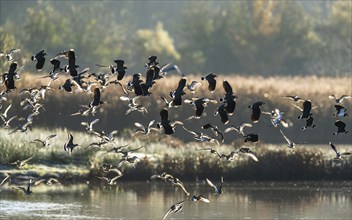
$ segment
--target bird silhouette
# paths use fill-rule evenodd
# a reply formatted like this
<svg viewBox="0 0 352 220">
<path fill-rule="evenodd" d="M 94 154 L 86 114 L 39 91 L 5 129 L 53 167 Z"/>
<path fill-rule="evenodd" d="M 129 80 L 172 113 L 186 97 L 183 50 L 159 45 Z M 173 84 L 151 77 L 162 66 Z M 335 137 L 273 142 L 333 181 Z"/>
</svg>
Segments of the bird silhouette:
<svg viewBox="0 0 352 220">
<path fill-rule="evenodd" d="M 334 121 L 336 122 L 334 123 L 337 128 L 337 131 L 333 133 L 333 135 L 337 135 L 341 133 L 342 133 L 346 134 L 350 131 L 346 130 L 346 124 L 343 122 L 339 120 L 336 120 L 338 121 Z"/>
<path fill-rule="evenodd" d="M 36 69 L 39 71 L 41 71 L 44 66 L 45 61 L 45 57 L 47 54 L 46 55 L 45 50 L 42 50 L 40 51 L 31 57 L 32 62 L 33 61 L 37 61 L 36 65 Z"/>
<path fill-rule="evenodd" d="M 73 142 L 74 138 L 72 134 L 70 132 L 68 135 L 68 140 L 64 145 L 64 150 L 69 152 L 71 154 L 74 148 L 79 146 L 80 145 L 76 144 Z"/>
<path fill-rule="evenodd" d="M 261 106 L 265 104 L 263 101 L 258 101 L 260 102 L 257 102 L 247 107 L 251 109 L 252 109 L 251 119 L 253 123 L 257 123 L 259 120 L 261 113 L 260 105 Z"/>
<path fill-rule="evenodd" d="M 201 80 L 206 80 L 208 83 L 208 89 L 210 92 L 214 92 L 216 88 L 216 79 L 214 79 L 218 76 L 213 73 L 209 73 L 208 75 L 201 77 Z"/>
</svg>

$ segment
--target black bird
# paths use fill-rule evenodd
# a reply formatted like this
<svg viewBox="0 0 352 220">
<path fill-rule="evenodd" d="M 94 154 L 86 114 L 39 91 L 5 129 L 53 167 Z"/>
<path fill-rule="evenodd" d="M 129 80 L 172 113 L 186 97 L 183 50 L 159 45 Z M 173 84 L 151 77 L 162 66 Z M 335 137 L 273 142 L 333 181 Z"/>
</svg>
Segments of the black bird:
<svg viewBox="0 0 352 220">
<path fill-rule="evenodd" d="M 223 87 L 225 91 L 225 96 L 221 98 L 220 97 L 220 102 L 222 102 L 226 104 L 225 107 L 225 111 L 230 115 L 232 115 L 234 113 L 236 105 L 236 102 L 237 96 L 234 96 L 233 94 L 233 90 L 231 86 L 228 82 L 229 81 L 224 80 L 223 83 Z"/>
<path fill-rule="evenodd" d="M 100 106 L 100 105 L 106 103 L 100 100 L 101 95 L 100 90 L 99 88 L 95 88 L 94 90 L 94 94 L 93 101 L 87 106 L 91 107 L 95 107 Z"/>
<path fill-rule="evenodd" d="M 13 59 L 13 54 L 17 52 L 19 52 L 22 50 L 18 49 L 11 49 L 8 53 L 4 52 L 0 52 L 0 57 L 5 56 L 6 61 L 11 62 L 15 59 Z"/>
<path fill-rule="evenodd" d="M 217 109 L 214 114 L 216 117 L 219 113 L 221 120 L 221 121 L 223 124 L 227 124 L 229 120 L 227 112 L 225 110 L 225 104 L 221 104 L 223 105 L 220 105 Z"/>
<path fill-rule="evenodd" d="M 214 100 L 206 98 L 192 98 L 192 100 L 188 99 L 187 99 L 184 101 L 185 103 L 193 105 L 196 111 L 195 112 L 194 116 L 192 116 L 188 119 L 194 118 L 198 119 L 199 118 L 203 115 L 204 110 L 207 105 L 208 102 L 218 103 Z"/>
<path fill-rule="evenodd" d="M 177 90 L 170 92 L 170 96 L 173 98 L 172 105 L 175 107 L 181 106 L 182 104 L 182 96 L 186 93 L 183 90 L 186 85 L 186 78 L 185 77 L 181 78 L 178 84 Z"/>
<path fill-rule="evenodd" d="M 133 75 L 132 81 L 128 82 L 128 87 L 134 88 L 133 89 L 135 93 L 135 96 L 142 96 L 143 94 L 143 89 L 141 85 L 142 82 L 144 82 L 140 79 L 141 75 L 140 73 L 137 73 Z"/>
<path fill-rule="evenodd" d="M 15 72 L 17 67 L 17 62 L 13 62 L 12 64 L 11 62 L 8 73 L 3 74 L 3 79 L 1 79 L 5 82 L 6 92 L 7 94 L 15 89 L 16 89 L 15 82 L 15 77 L 17 73 Z"/>
<path fill-rule="evenodd" d="M 45 61 L 45 57 L 47 54 L 46 55 L 45 50 L 41 50 L 41 51 L 31 57 L 32 62 L 33 61 L 37 61 L 36 68 L 39 71 L 41 71 L 44 65 Z"/>
<path fill-rule="evenodd" d="M 222 188 L 223 184 L 223 177 L 221 177 L 221 181 L 220 184 L 216 185 L 211 182 L 207 177 L 206 180 L 206 181 L 208 185 L 214 188 L 216 196 L 217 195 L 221 195 L 223 192 Z"/>
<path fill-rule="evenodd" d="M 126 71 L 126 69 L 129 69 L 125 66 L 124 65 L 124 60 L 114 60 L 114 61 L 116 64 L 117 79 L 118 81 L 122 80 L 125 75 Z"/>
<path fill-rule="evenodd" d="M 259 120 L 261 113 L 260 106 L 264 105 L 265 103 L 262 101 L 258 101 L 260 102 L 257 102 L 247 107 L 252 109 L 251 120 L 255 123 L 257 123 Z"/>
<path fill-rule="evenodd" d="M 335 100 L 337 104 L 342 104 L 344 99 L 351 99 L 352 97 L 352 96 L 347 95 L 343 95 L 338 98 L 334 95 L 329 95 L 329 99 L 333 99 Z"/>
<path fill-rule="evenodd" d="M 335 145 L 331 142 L 329 142 L 329 143 L 331 147 L 335 152 L 336 155 L 334 159 L 337 160 L 342 159 L 342 156 L 349 155 L 351 155 L 352 153 L 350 152 L 346 152 L 342 153 L 338 152 L 338 151 Z"/>
<path fill-rule="evenodd" d="M 145 66 L 147 67 L 151 66 L 155 66 L 159 64 L 156 60 L 157 58 L 157 56 L 153 55 L 148 58 L 149 62 L 148 63 L 147 62 Z"/>
<path fill-rule="evenodd" d="M 163 217 L 162 220 L 166 219 L 167 216 L 171 213 L 175 213 L 179 212 L 182 208 L 184 206 L 182 206 L 186 200 L 184 200 L 182 201 L 172 205 Z"/>
<path fill-rule="evenodd" d="M 151 68 L 149 68 L 146 74 L 146 78 L 145 83 L 144 82 L 146 88 L 148 89 L 152 87 L 155 82 L 154 79 L 155 75 L 155 71 L 153 67 Z"/>
<path fill-rule="evenodd" d="M 206 77 L 201 77 L 201 80 L 207 80 L 208 82 L 208 89 L 210 92 L 214 92 L 214 91 L 216 87 L 216 79 L 214 79 L 218 76 L 213 73 L 211 73 L 205 76 Z"/>
<path fill-rule="evenodd" d="M 258 134 L 253 133 L 249 133 L 251 134 L 248 134 L 244 136 L 243 135 L 244 141 L 245 142 L 251 142 L 255 143 L 253 142 L 258 142 L 259 138 Z"/>
<path fill-rule="evenodd" d="M 307 120 L 306 118 L 306 125 L 301 127 L 302 130 L 306 130 L 308 128 L 315 128 L 316 126 L 316 124 L 313 124 L 314 119 L 311 115 Z"/>
<path fill-rule="evenodd" d="M 53 59 L 50 60 L 50 62 L 53 66 L 53 69 L 50 71 L 49 76 L 52 80 L 56 80 L 57 79 L 59 74 L 65 69 L 60 67 L 61 63 L 59 60 L 53 58 Z"/>
<path fill-rule="evenodd" d="M 174 126 L 177 124 L 183 124 L 182 122 L 176 121 L 172 123 L 171 122 L 168 117 L 168 110 L 166 109 L 162 109 L 160 112 L 161 122 L 157 123 L 157 127 L 160 129 L 162 128 L 164 130 L 164 134 L 170 135 L 174 133 Z"/>
<path fill-rule="evenodd" d="M 302 111 L 301 115 L 298 116 L 298 119 L 305 119 L 303 118 L 309 119 L 307 118 L 311 117 L 312 113 L 310 112 L 312 109 L 312 105 L 310 100 L 305 100 L 303 103 L 303 109 L 298 106 L 294 104 L 292 105 L 295 106 L 297 108 Z"/>
<path fill-rule="evenodd" d="M 337 132 L 334 132 L 333 135 L 338 135 L 339 133 L 343 133 L 347 134 L 349 131 L 344 128 L 346 128 L 346 124 L 343 122 L 339 120 L 336 120 L 338 121 L 334 121 L 336 122 L 334 123 L 337 128 L 338 128 Z"/>
<path fill-rule="evenodd" d="M 75 84 L 73 83 L 71 79 L 67 79 L 63 85 L 59 87 L 60 90 L 64 90 L 69 93 L 72 93 L 73 92 L 72 88 Z"/>
<path fill-rule="evenodd" d="M 64 149 L 65 151 L 69 151 L 70 155 L 71 154 L 73 149 L 78 146 L 79 146 L 78 144 L 74 144 L 73 142 L 73 138 L 74 139 L 72 134 L 70 132 L 68 135 L 68 139 L 67 143 L 64 144 Z"/>
<path fill-rule="evenodd" d="M 333 117 L 337 117 L 337 116 L 341 117 L 345 117 L 348 116 L 347 111 L 348 110 L 344 107 L 340 105 L 334 105 L 337 112 L 335 113 L 337 114 L 333 114 Z"/>
<path fill-rule="evenodd" d="M 77 68 L 80 66 L 76 65 L 76 57 L 74 49 L 69 49 L 68 51 L 64 51 L 59 53 L 55 58 L 62 57 L 64 57 L 68 59 L 68 65 L 64 67 L 65 72 L 70 73 L 71 76 L 74 77 L 78 76 L 78 73 L 76 69 Z"/>
</svg>

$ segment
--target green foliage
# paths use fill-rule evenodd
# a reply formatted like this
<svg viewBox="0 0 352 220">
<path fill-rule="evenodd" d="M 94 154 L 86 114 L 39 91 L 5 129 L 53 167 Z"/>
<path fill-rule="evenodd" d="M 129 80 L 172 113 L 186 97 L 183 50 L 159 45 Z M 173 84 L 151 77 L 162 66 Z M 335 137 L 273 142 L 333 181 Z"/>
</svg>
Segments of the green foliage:
<svg viewBox="0 0 352 220">
<path fill-rule="evenodd" d="M 146 29 L 141 29 L 137 30 L 135 34 L 134 33 L 133 43 L 131 47 L 133 52 L 131 55 L 131 59 L 133 61 L 132 65 L 138 65 L 143 64 L 151 54 L 153 54 L 163 58 L 165 60 L 179 60 L 181 57 L 175 47 L 173 39 L 171 38 L 169 34 L 164 28 L 162 23 L 158 22 L 156 25 L 154 30 Z"/>
<path fill-rule="evenodd" d="M 82 67 L 92 67 L 94 63 L 109 64 L 115 59 L 124 59 L 130 71 L 140 70 L 149 55 L 158 55 L 163 63 L 174 61 L 187 72 L 214 72 L 227 73 L 240 72 L 250 74 L 303 74 L 307 73 L 324 74 L 336 74 L 351 73 L 352 46 L 351 41 L 352 26 L 351 21 L 352 5 L 350 1 L 321 2 L 271 1 L 249 1 L 221 2 L 213 1 L 173 2 L 131 2 L 91 1 L 87 4 L 79 1 L 40 1 L 27 3 L 22 5 L 10 2 L 2 5 L 10 5 L 22 14 L 17 17 L 11 13 L 6 14 L 6 21 L 2 21 L 0 31 L 0 45 L 2 50 L 19 47 L 24 51 L 23 57 L 43 49 L 48 50 L 50 57 L 63 50 L 74 48 L 77 52 L 77 63 Z"/>
</svg>

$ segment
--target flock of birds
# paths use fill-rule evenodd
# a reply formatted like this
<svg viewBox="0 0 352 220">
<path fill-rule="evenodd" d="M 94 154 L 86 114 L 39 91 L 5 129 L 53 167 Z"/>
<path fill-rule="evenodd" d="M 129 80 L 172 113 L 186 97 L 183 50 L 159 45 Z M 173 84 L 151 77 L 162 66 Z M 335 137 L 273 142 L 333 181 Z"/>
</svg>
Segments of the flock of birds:
<svg viewBox="0 0 352 220">
<path fill-rule="evenodd" d="M 8 133 L 27 132 L 35 120 L 45 109 L 42 101 L 46 96 L 46 92 L 56 90 L 52 85 L 58 78 L 66 78 L 64 84 L 55 88 L 67 93 L 82 93 L 93 94 L 92 101 L 79 107 L 78 111 L 70 116 L 94 116 L 98 113 L 97 109 L 101 108 L 106 102 L 101 100 L 101 93 L 110 86 L 116 86 L 122 89 L 123 95 L 119 97 L 122 102 L 127 102 L 128 109 L 126 114 L 136 111 L 144 115 L 148 112 L 147 108 L 137 101 L 143 97 L 153 95 L 150 91 L 159 80 L 166 80 L 168 71 L 177 71 L 180 76 L 177 88 L 169 93 L 169 98 L 159 97 L 166 104 L 160 111 L 160 120 L 154 119 L 145 125 L 138 122 L 134 123 L 136 129 L 133 135 L 143 135 L 147 136 L 152 132 L 164 133 L 166 135 L 173 135 L 177 126 L 182 127 L 187 132 L 193 136 L 194 140 L 211 144 L 221 145 L 224 141 L 225 134 L 233 131 L 241 135 L 244 142 L 256 143 L 259 139 L 258 134 L 244 132 L 260 120 L 262 114 L 269 115 L 272 124 L 275 128 L 279 127 L 286 128 L 291 125 L 284 117 L 284 113 L 276 108 L 269 112 L 262 111 L 261 107 L 266 104 L 262 101 L 258 101 L 248 106 L 251 111 L 251 122 L 247 122 L 237 126 L 229 126 L 223 132 L 215 125 L 206 122 L 200 129 L 210 131 L 211 135 L 198 131 L 191 130 L 185 126 L 185 121 L 205 118 L 204 113 L 205 109 L 209 103 L 219 104 L 214 114 L 220 117 L 221 124 L 228 125 L 229 117 L 234 114 L 236 107 L 236 97 L 229 82 L 225 80 L 221 83 L 225 94 L 217 100 L 204 97 L 195 97 L 182 100 L 186 90 L 193 94 L 197 95 L 197 91 L 204 83 L 193 81 L 188 83 L 187 78 L 180 70 L 177 65 L 168 64 L 161 66 L 157 61 L 157 56 L 150 56 L 145 65 L 146 69 L 145 80 L 140 73 L 133 74 L 131 80 L 123 82 L 127 68 L 122 60 L 114 60 L 114 64 L 108 65 L 96 65 L 106 70 L 98 73 L 91 73 L 88 67 L 78 72 L 79 65 L 76 64 L 76 55 L 73 49 L 61 52 L 51 59 L 52 69 L 49 74 L 40 78 L 49 80 L 48 84 L 33 88 L 24 88 L 20 90 L 21 106 L 25 112 L 31 112 L 26 116 L 18 119 L 19 125 Z M 122 159 L 116 165 L 104 163 L 99 166 L 102 175 L 96 177 L 110 185 L 116 185 L 116 180 L 123 176 L 120 168 L 128 163 L 133 166 L 141 160 L 132 153 L 140 150 L 144 146 L 129 150 L 127 146 L 115 146 L 114 141 L 118 131 L 114 130 L 108 133 L 96 130 L 93 126 L 100 121 L 98 117 L 90 121 L 84 121 L 80 123 L 85 127 L 86 132 L 97 137 L 99 141 L 91 143 L 86 148 L 94 147 L 101 149 L 111 146 L 106 152 L 120 154 Z M 21 79 L 20 74 L 23 70 L 23 66 L 17 70 L 18 64 L 14 58 L 16 53 L 20 53 L 21 49 L 13 49 L 7 52 L 1 52 L 0 54 L 9 64 L 8 72 L 1 74 L 0 83 L 5 86 L 5 90 L 0 93 L 0 110 L 4 103 L 9 101 L 7 96 L 17 90 L 16 81 Z M 305 125 L 300 128 L 303 130 L 315 128 L 313 115 L 311 111 L 315 108 L 310 101 L 296 96 L 283 96 L 292 101 L 292 105 L 301 111 L 298 120 L 305 120 Z M 248 147 L 243 147 L 228 154 L 220 153 L 212 147 L 199 149 L 197 150 L 206 151 L 222 160 L 232 161 L 241 156 L 247 156 L 257 162 L 259 157 Z M 154 175 L 150 179 L 160 179 L 174 186 L 180 187 L 191 201 L 200 201 L 208 203 L 211 201 L 201 195 L 191 195 L 180 180 L 166 172 Z M 182 107 L 183 103 L 193 106 L 195 111 L 193 115 L 183 121 L 174 121 L 169 118 L 169 109 Z M 348 116 L 347 110 L 343 105 L 343 101 L 352 97 L 347 95 L 339 97 L 332 95 L 328 97 L 334 100 L 336 111 L 332 117 L 344 118 Z M 15 187 L 28 195 L 32 193 L 31 186 L 42 184 L 59 184 L 58 180 L 54 178 L 34 180 L 30 180 L 27 187 Z M 44 49 L 30 57 L 36 68 L 40 72 L 45 64 L 47 55 Z M 13 121 L 19 116 L 7 116 L 12 104 L 8 104 L 7 108 L 0 113 L 4 128 L 11 129 Z M 217 87 L 216 74 L 210 73 L 200 79 L 206 82 L 209 92 L 213 93 Z M 74 136 L 68 132 L 67 141 L 62 148 L 70 154 L 79 144 L 75 143 Z M 342 120 L 338 119 L 334 123 L 337 128 L 333 135 L 347 134 L 346 125 Z M 32 142 L 46 147 L 50 146 L 50 141 L 58 135 L 52 134 L 43 139 L 35 138 Z M 180 211 L 186 199 L 171 206 L 163 218 L 164 220 L 170 213 Z M 214 188 L 216 195 L 222 195 L 223 176 L 219 184 L 215 186 L 208 178 L 206 181 L 210 187 Z M 350 152 L 339 152 L 334 144 L 330 142 L 331 147 L 335 153 L 334 159 L 340 159 L 346 155 L 351 155 Z M 20 169 L 24 167 L 35 155 L 23 160 L 18 160 L 10 163 Z M 297 143 L 288 138 L 281 129 L 279 129 L 289 148 L 294 148 Z M 10 179 L 11 174 L 7 174 L 0 184 L 1 186 Z M 67 65 L 61 66 L 62 59 L 68 60 Z"/>
</svg>

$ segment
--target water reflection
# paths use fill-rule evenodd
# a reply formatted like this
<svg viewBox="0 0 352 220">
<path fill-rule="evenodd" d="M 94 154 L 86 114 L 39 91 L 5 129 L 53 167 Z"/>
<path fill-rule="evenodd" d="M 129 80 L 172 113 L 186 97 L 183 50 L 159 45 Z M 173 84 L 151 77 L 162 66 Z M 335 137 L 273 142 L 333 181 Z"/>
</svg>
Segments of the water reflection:
<svg viewBox="0 0 352 220">
<path fill-rule="evenodd" d="M 214 195 L 213 189 L 204 183 L 198 184 L 184 184 L 189 191 L 197 195 L 201 194 L 210 200 L 211 204 L 186 202 L 181 212 L 169 214 L 168 218 L 187 219 L 193 218 L 198 219 L 291 219 L 303 218 L 352 219 L 352 182 L 310 182 L 308 183 L 224 183 L 224 193 L 220 196 Z M 33 195 L 25 196 L 12 190 L 8 187 L 1 188 L 0 215 L 6 218 L 50 218 L 65 219 L 69 218 L 82 219 L 161 219 L 172 204 L 184 200 L 186 197 L 182 190 L 162 182 L 128 183 L 121 182 L 118 186 L 90 186 L 86 185 L 60 186 L 45 186 L 33 187 Z"/>
</svg>

